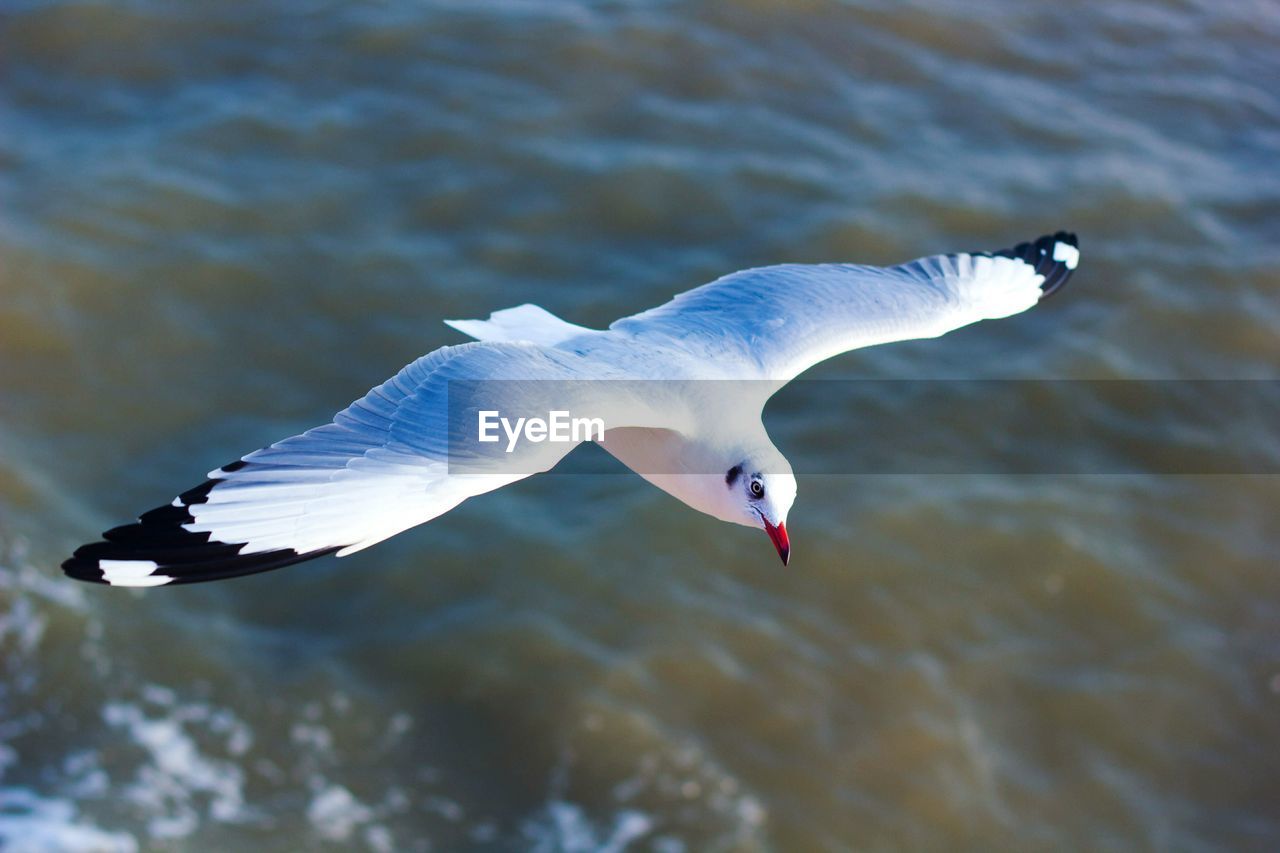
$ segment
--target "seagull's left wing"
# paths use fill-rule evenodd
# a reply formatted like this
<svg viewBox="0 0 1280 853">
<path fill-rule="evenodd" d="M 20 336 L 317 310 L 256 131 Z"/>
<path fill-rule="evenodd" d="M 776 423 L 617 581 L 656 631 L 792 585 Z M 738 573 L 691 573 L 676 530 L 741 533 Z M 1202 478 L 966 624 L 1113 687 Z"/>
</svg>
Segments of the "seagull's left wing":
<svg viewBox="0 0 1280 853">
<path fill-rule="evenodd" d="M 446 512 L 465 500 L 552 467 L 580 441 L 597 437 L 586 428 L 567 432 L 561 442 L 526 434 L 514 442 L 490 419 L 495 441 L 480 441 L 479 413 L 491 411 L 511 422 L 558 411 L 600 420 L 608 428 L 635 426 L 680 429 L 681 414 L 668 406 L 659 412 L 632 393 L 633 385 L 594 380 L 610 376 L 578 354 L 522 343 L 472 343 L 440 349 L 419 359 L 337 415 L 333 422 L 271 445 L 210 473 L 207 481 L 132 523 L 105 532 L 103 541 L 81 547 L 62 567 L 73 578 L 124 586 L 151 586 L 208 581 L 260 572 L 328 554 L 347 555 Z"/>
<path fill-rule="evenodd" d="M 844 351 L 901 340 L 935 337 L 979 320 L 1000 318 L 1022 312 L 1063 287 L 1077 265 L 1079 253 L 1076 235 L 1060 232 L 1001 251 L 930 256 L 891 268 L 842 264 L 786 265 L 744 270 L 679 295 L 664 305 L 615 322 L 611 329 L 641 337 L 656 338 L 705 358 L 726 359 L 747 365 L 762 378 L 787 381 L 813 365 Z"/>
</svg>

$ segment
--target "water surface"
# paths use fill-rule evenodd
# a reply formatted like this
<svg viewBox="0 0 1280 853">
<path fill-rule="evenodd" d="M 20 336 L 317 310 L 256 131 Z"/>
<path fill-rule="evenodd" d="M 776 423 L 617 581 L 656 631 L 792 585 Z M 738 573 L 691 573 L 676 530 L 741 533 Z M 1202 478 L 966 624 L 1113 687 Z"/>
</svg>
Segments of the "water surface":
<svg viewBox="0 0 1280 853">
<path fill-rule="evenodd" d="M 800 471 L 824 471 L 854 443 L 912 442 L 909 379 L 1010 379 L 997 422 L 1020 427 L 994 438 L 975 397 L 950 429 L 928 429 L 930 452 L 960 458 L 973 446 L 1054 455 L 1037 436 L 1075 408 L 1036 380 L 1275 380 L 1280 359 L 1280 15 L 1273 4 L 1132 0 L 1105 4 L 933 3 L 210 3 L 9 1 L 0 8 L 0 834 L 13 849 L 292 850 L 337 845 L 378 850 L 814 850 L 930 848 L 1274 849 L 1280 845 L 1280 487 L 1275 476 L 1051 464 L 1027 474 L 925 468 L 803 476 L 791 521 L 795 559 L 784 572 L 763 535 L 698 516 L 585 450 L 574 473 L 531 479 L 361 554 L 223 584 L 136 592 L 73 585 L 56 568 L 73 547 L 196 482 L 207 469 L 318 422 L 419 354 L 461 339 L 439 322 L 532 301 L 583 325 L 601 325 L 736 268 L 786 261 L 898 262 L 924 253 L 1005 246 L 1063 226 L 1080 233 L 1085 257 L 1071 288 L 1039 310 L 936 339 L 859 352 L 817 368 L 814 379 L 894 379 L 845 399 L 824 382 L 798 383 L 776 399 L 765 420 Z M 1154 429 L 1091 396 L 1087 415 L 1105 439 L 1166 459 L 1207 439 Z M 1212 418 L 1207 440 L 1277 470 L 1273 426 L 1248 415 Z"/>
</svg>

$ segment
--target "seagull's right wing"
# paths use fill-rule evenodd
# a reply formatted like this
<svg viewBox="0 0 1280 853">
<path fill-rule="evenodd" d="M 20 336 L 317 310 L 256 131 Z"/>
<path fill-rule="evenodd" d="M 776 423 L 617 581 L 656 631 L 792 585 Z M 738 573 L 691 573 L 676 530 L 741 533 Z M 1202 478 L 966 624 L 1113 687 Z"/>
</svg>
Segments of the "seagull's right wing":
<svg viewBox="0 0 1280 853">
<path fill-rule="evenodd" d="M 62 568 L 76 579 L 126 586 L 150 586 L 208 581 L 260 572 L 331 553 L 346 555 L 445 513 L 463 501 L 554 466 L 581 439 L 595 438 L 585 428 L 567 432 L 565 441 L 511 440 L 498 425 L 496 442 L 479 440 L 479 412 L 492 411 L 514 423 L 518 417 L 546 417 L 557 410 L 601 420 L 606 428 L 635 426 L 680 429 L 681 414 L 668 407 L 659 412 L 633 393 L 633 384 L 591 380 L 610 378 L 584 357 L 528 343 L 473 343 L 441 349 L 419 359 L 337 415 L 333 422 L 271 445 L 210 473 L 208 481 L 129 524 L 105 532 L 103 541 L 80 547 Z"/>
<path fill-rule="evenodd" d="M 742 364 L 759 377 L 786 382 L 813 365 L 845 351 L 894 341 L 934 337 L 982 319 L 996 319 L 1024 311 L 1065 285 L 1080 256 L 1075 235 L 1061 232 L 1002 251 L 931 256 L 890 268 L 842 264 L 786 265 L 744 270 L 679 295 L 664 305 L 615 322 L 611 328 L 631 335 L 658 339 L 701 357 Z"/>
</svg>

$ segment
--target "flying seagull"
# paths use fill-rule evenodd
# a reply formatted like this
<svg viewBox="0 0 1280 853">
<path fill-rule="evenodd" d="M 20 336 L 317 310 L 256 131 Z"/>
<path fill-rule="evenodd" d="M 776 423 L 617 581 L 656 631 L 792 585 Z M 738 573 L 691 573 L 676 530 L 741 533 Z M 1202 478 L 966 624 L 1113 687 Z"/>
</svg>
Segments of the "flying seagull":
<svg viewBox="0 0 1280 853">
<path fill-rule="evenodd" d="M 495 312 L 486 320 L 445 321 L 477 341 L 440 348 L 410 364 L 335 416 L 332 422 L 265 447 L 211 472 L 204 483 L 76 551 L 62 566 L 73 579 L 135 587 L 201 582 L 252 574 L 331 554 L 343 557 L 434 518 L 472 497 L 553 467 L 578 443 L 593 439 L 634 471 L 693 508 L 722 520 L 765 530 L 785 565 L 791 549 L 785 522 L 796 495 L 796 478 L 760 422 L 762 408 L 773 392 L 814 364 L 846 351 L 894 341 L 935 337 L 980 320 L 1007 317 L 1027 310 L 1062 287 L 1079 263 L 1076 235 L 1060 232 L 1006 250 L 930 256 L 892 267 L 839 264 L 770 266 L 735 272 L 598 331 L 571 324 L 532 304 Z M 578 414 L 598 431 L 568 429 L 557 415 Z"/>
</svg>

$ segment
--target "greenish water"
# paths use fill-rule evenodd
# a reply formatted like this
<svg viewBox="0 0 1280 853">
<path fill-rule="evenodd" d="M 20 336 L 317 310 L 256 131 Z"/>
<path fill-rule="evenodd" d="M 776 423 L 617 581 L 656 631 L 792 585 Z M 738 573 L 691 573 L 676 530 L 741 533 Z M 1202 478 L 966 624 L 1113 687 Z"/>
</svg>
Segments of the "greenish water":
<svg viewBox="0 0 1280 853">
<path fill-rule="evenodd" d="M 602 325 L 732 269 L 784 261 L 898 262 L 924 253 L 1005 246 L 1063 226 L 1079 232 L 1085 257 L 1069 289 L 1039 310 L 944 337 L 847 355 L 814 371 L 816 379 L 1276 379 L 1280 353 L 1280 10 L 1266 2 L 934 3 L 115 3 L 8 0 L 0 5 L 0 830 L 10 849 L 805 850 L 936 848 L 1275 849 L 1280 846 L 1280 483 L 1272 476 L 1175 476 L 1136 469 L 1010 476 L 995 474 L 804 475 L 790 522 L 795 558 L 783 571 L 764 535 L 697 516 L 632 475 L 564 474 L 526 480 L 368 551 L 224 584 L 133 592 L 64 581 L 56 566 L 76 545 L 191 486 L 216 464 L 317 423 L 419 354 L 460 339 L 438 321 L 534 301 L 578 324 Z M 779 446 L 811 472 L 858 441 L 910 441 L 908 395 L 831 402 L 831 382 L 790 387 L 765 416 Z M 1209 435 L 1139 434 L 1102 399 L 1087 412 L 1098 431 L 1173 455 L 1200 440 L 1276 466 L 1280 452 L 1265 417 L 1217 418 Z M 1005 388 L 1014 455 L 1070 408 L 1030 381 Z M 945 456 L 992 443 L 972 399 L 952 430 L 930 428 L 930 446 Z"/>
</svg>

